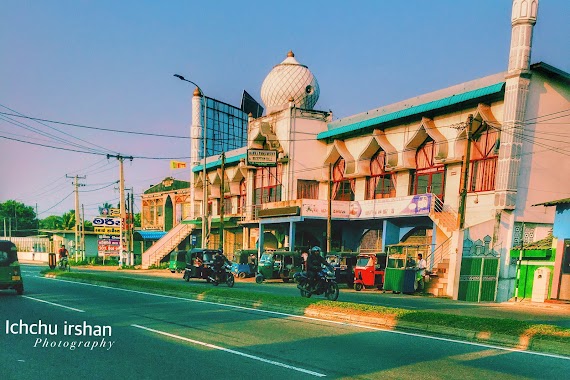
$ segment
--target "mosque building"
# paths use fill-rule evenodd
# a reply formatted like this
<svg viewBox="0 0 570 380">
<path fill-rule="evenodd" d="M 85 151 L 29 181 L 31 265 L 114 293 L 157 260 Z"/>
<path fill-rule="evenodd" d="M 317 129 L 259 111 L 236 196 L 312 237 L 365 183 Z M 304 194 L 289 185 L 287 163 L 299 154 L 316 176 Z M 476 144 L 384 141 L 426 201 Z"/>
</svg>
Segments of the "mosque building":
<svg viewBox="0 0 570 380">
<path fill-rule="evenodd" d="M 570 185 L 559 179 L 570 172 L 570 158 L 540 141 L 560 133 L 560 125 L 569 125 L 570 74 L 542 62 L 530 64 L 533 28 L 537 20 L 538 0 L 513 0 L 511 44 L 507 71 L 453 86 L 334 121 L 332 112 L 314 109 L 320 93 L 317 77 L 291 53 L 268 73 L 261 87 L 261 99 L 265 106 L 265 115 L 248 118 L 247 146 L 201 160 L 203 95 L 196 90 L 192 103 L 192 135 L 190 194 L 179 209 L 187 210 L 183 218 L 175 212 L 168 212 L 172 229 L 155 246 L 143 253 L 143 267 L 156 264 L 176 247 L 201 246 L 204 193 L 207 204 L 207 246 L 231 253 L 238 249 L 277 249 L 302 250 L 317 245 L 328 251 L 385 252 L 389 255 L 410 257 L 422 252 L 433 275 L 427 289 L 435 295 L 467 300 L 502 301 L 512 298 L 516 289 L 517 261 L 509 255 L 513 247 L 545 238 L 552 232 L 555 210 L 530 206 L 554 199 L 568 198 Z"/>
</svg>

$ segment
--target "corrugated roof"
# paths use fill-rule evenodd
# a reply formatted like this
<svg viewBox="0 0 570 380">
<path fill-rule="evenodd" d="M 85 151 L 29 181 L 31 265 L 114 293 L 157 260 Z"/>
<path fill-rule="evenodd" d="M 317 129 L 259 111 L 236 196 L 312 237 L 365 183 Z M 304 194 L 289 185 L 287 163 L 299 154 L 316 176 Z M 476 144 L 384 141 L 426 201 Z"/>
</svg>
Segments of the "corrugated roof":
<svg viewBox="0 0 570 380">
<path fill-rule="evenodd" d="M 240 154 L 231 157 L 227 157 L 225 161 L 225 164 L 232 164 L 238 162 L 242 159 L 246 159 L 246 154 Z M 206 165 L 206 169 L 210 169 L 218 167 L 222 166 L 221 165 L 221 159 L 212 162 L 208 162 Z M 203 165 L 197 165 L 191 170 L 194 172 L 199 172 L 203 170 Z"/>
<path fill-rule="evenodd" d="M 555 200 L 532 205 L 533 206 L 552 206 L 562 204 L 570 204 L 570 198 L 564 198 L 566 199 Z"/>
<path fill-rule="evenodd" d="M 497 94 L 503 91 L 505 82 L 500 82 L 489 86 L 466 92 L 454 95 L 426 103 L 381 115 L 357 122 L 351 123 L 344 125 L 335 125 L 335 128 L 322 132 L 317 135 L 318 140 L 350 134 L 384 123 L 407 117 L 424 114 L 428 112 L 481 98 L 487 96 Z M 331 123 L 328 127 L 331 128 Z"/>
<path fill-rule="evenodd" d="M 150 230 L 138 230 L 140 231 L 135 231 L 135 234 L 139 234 L 143 240 L 158 240 L 168 233 L 164 231 Z"/>
</svg>

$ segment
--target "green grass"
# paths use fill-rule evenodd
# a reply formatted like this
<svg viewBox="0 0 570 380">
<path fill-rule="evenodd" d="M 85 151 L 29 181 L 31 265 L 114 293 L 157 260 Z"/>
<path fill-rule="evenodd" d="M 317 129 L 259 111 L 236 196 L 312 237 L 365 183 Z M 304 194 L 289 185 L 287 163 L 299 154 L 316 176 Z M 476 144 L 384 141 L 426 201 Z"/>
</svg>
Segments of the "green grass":
<svg viewBox="0 0 570 380">
<path fill-rule="evenodd" d="M 106 274 L 67 272 L 45 269 L 42 274 L 50 274 L 67 279 L 80 281 L 101 283 L 106 285 L 132 289 L 143 289 L 151 292 L 178 296 L 193 299 L 198 299 L 269 310 L 280 310 L 301 315 L 305 314 L 307 310 L 314 310 L 345 314 L 358 314 L 363 316 L 383 318 L 395 321 L 395 325 L 422 326 L 429 327 L 431 332 L 435 326 L 439 333 L 445 333 L 447 328 L 453 336 L 453 330 L 468 331 L 496 336 L 524 337 L 562 343 L 566 350 L 555 352 L 570 355 L 570 330 L 550 325 L 540 325 L 512 319 L 474 317 L 404 309 L 336 301 L 321 300 L 261 293 L 253 293 L 234 288 L 220 287 L 210 287 L 206 288 L 189 286 L 184 282 L 177 284 L 133 278 L 127 278 Z"/>
</svg>

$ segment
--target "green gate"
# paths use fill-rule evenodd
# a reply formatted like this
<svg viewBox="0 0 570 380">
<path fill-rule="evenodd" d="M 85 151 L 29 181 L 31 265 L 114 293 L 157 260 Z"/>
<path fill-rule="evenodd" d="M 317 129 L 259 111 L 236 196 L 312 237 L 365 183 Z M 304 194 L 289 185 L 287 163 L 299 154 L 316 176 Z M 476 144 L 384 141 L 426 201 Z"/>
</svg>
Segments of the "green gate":
<svg viewBox="0 0 570 380">
<path fill-rule="evenodd" d="M 489 301 L 494 302 L 496 298 L 497 285 L 499 268 L 499 258 L 492 256 L 482 256 L 474 257 L 464 256 L 462 259 L 459 284 L 458 297 L 459 300 L 474 302 L 482 302 Z"/>
</svg>

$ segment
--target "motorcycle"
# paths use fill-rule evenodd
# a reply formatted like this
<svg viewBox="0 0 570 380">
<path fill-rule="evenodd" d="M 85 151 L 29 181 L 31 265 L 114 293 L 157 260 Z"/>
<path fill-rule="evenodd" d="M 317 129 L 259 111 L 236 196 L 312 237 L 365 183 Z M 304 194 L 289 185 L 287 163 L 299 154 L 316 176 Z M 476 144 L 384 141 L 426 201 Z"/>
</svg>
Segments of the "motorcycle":
<svg viewBox="0 0 570 380">
<path fill-rule="evenodd" d="M 335 273 L 329 269 L 323 269 L 317 273 L 316 283 L 313 289 L 311 288 L 309 279 L 306 272 L 299 272 L 294 274 L 293 278 L 296 283 L 302 297 L 310 298 L 314 294 L 319 295 L 323 294 L 329 300 L 334 301 L 338 299 L 339 293 L 339 288 L 336 279 Z"/>
<path fill-rule="evenodd" d="M 208 276 L 208 280 L 215 286 L 221 283 L 226 283 L 228 287 L 234 287 L 235 279 L 233 274 L 231 271 L 231 266 L 225 263 L 219 271 L 213 270 L 210 276 Z"/>
</svg>

